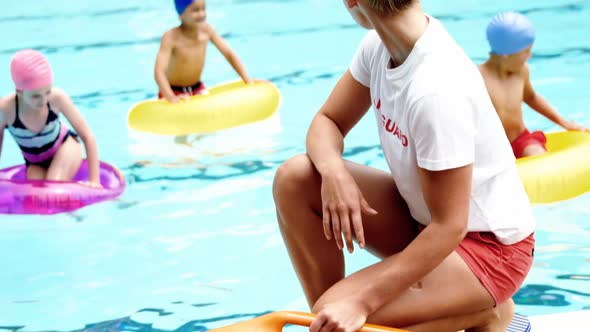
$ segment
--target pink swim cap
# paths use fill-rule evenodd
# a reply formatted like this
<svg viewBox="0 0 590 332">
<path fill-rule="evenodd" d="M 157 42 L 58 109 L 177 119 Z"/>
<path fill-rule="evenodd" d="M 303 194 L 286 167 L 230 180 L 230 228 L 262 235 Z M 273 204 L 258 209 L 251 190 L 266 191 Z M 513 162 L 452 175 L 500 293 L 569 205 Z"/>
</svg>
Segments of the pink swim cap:
<svg viewBox="0 0 590 332">
<path fill-rule="evenodd" d="M 49 62 L 43 54 L 37 51 L 30 49 L 25 49 L 17 52 L 13 57 L 10 66 L 12 78 L 17 90 L 34 90 L 49 86 L 52 84 L 53 77 Z"/>
</svg>

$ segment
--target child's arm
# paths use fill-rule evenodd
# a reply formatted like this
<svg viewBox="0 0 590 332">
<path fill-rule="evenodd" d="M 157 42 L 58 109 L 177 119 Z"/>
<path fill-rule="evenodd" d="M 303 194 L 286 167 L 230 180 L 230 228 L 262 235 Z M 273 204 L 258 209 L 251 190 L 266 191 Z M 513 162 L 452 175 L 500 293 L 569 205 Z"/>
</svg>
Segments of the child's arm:
<svg viewBox="0 0 590 332">
<path fill-rule="evenodd" d="M 227 42 L 219 35 L 211 25 L 208 25 L 209 32 L 211 41 L 232 66 L 245 83 L 249 83 L 254 82 L 247 73 L 238 56 L 231 48 Z"/>
<path fill-rule="evenodd" d="M 89 182 L 94 185 L 100 186 L 99 169 L 99 157 L 97 144 L 93 134 L 87 123 L 68 95 L 62 90 L 57 88 L 53 88 L 53 92 L 58 102 L 59 109 L 64 115 L 83 142 L 85 148 L 89 171 Z"/>
<path fill-rule="evenodd" d="M 1 160 L 1 155 L 3 143 L 3 137 L 4 133 L 5 125 L 2 118 L 3 118 L 2 112 L 0 109 L 0 158 Z"/>
<path fill-rule="evenodd" d="M 174 93 L 171 88 L 166 72 L 167 71 L 170 59 L 172 53 L 173 45 L 172 35 L 170 30 L 163 35 L 158 53 L 156 58 L 155 69 L 155 80 L 159 88 L 159 90 L 165 98 L 167 100 L 170 102 L 177 102 L 179 99 Z"/>
<path fill-rule="evenodd" d="M 3 145 L 3 141 L 4 129 L 6 128 L 6 124 L 5 119 L 6 118 L 5 111 L 6 113 L 5 107 L 5 99 L 0 98 L 0 160 L 1 158 L 1 154 Z"/>
<path fill-rule="evenodd" d="M 524 70 L 525 83 L 523 101 L 533 109 L 555 123 L 567 130 L 571 130 L 590 131 L 590 129 L 584 127 L 576 123 L 570 121 L 566 119 L 540 95 L 536 93 L 532 86 L 528 65 L 525 65 Z"/>
</svg>

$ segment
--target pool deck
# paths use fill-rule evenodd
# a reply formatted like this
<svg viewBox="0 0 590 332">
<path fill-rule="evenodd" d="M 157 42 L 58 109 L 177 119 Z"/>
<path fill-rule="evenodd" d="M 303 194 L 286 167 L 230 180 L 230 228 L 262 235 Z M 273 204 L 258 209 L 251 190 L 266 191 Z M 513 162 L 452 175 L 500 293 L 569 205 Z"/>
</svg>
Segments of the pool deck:
<svg viewBox="0 0 590 332">
<path fill-rule="evenodd" d="M 542 332 L 575 331 L 586 331 L 590 330 L 590 310 L 586 310 L 584 311 L 580 311 L 556 314 L 537 316 L 533 316 L 529 317 L 532 327 L 531 332 Z"/>
</svg>

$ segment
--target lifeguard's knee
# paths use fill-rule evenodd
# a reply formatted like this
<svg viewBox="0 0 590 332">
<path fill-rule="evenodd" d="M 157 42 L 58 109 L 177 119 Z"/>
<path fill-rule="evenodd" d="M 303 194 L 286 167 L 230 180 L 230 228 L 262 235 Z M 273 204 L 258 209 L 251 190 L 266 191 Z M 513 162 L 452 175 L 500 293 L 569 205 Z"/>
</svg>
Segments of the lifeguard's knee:
<svg viewBox="0 0 590 332">
<path fill-rule="evenodd" d="M 326 306 L 328 304 L 323 297 L 320 297 L 313 305 L 311 309 L 311 311 L 313 314 L 317 314 L 323 310 Z"/>
<path fill-rule="evenodd" d="M 273 187 L 273 196 L 278 209 L 282 206 L 281 202 L 293 202 L 294 199 L 301 198 L 305 191 L 309 189 L 316 171 L 311 161 L 307 155 L 303 154 L 292 157 L 284 162 L 277 170 L 274 178 Z"/>
</svg>

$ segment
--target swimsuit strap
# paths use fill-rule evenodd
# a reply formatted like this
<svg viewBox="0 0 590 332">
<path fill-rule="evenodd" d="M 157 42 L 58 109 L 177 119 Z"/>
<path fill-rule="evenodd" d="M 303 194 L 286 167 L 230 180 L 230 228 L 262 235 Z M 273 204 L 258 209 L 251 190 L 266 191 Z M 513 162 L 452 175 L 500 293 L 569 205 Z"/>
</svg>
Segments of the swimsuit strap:
<svg viewBox="0 0 590 332">
<path fill-rule="evenodd" d="M 19 104 L 18 95 L 15 94 L 15 118 L 11 126 L 17 128 L 19 128 L 26 129 L 26 128 L 20 119 L 19 114 Z"/>
<path fill-rule="evenodd" d="M 15 95 L 15 119 L 12 125 L 12 127 L 24 129 L 28 129 L 20 119 L 19 112 L 19 102 L 18 97 L 19 96 Z M 47 105 L 48 109 L 48 114 L 46 119 L 45 124 L 46 125 L 55 120 L 58 118 L 58 114 L 52 109 L 50 104 L 48 101 Z"/>
</svg>

